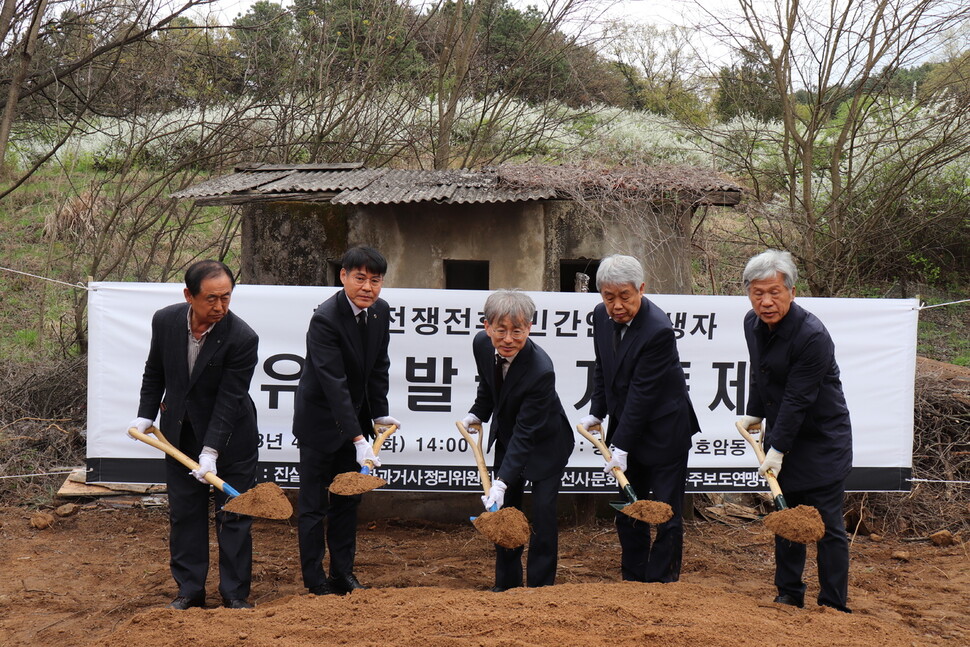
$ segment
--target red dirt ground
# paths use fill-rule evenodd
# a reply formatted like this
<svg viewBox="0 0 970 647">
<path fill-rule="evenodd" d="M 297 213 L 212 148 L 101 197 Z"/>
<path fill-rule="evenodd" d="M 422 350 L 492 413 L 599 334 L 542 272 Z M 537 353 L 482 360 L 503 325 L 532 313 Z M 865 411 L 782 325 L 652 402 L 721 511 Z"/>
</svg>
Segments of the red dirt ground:
<svg viewBox="0 0 970 647">
<path fill-rule="evenodd" d="M 620 583 L 618 575 L 618 543 L 608 521 L 562 528 L 557 586 L 492 593 L 493 548 L 468 524 L 445 525 L 389 519 L 360 527 L 356 574 L 373 589 L 346 596 L 309 597 L 301 584 L 294 522 L 256 520 L 253 596 L 255 610 L 232 611 L 219 608 L 215 584 L 210 587 L 208 608 L 177 612 L 164 608 L 176 592 L 168 570 L 167 517 L 164 509 L 118 509 L 94 502 L 43 530 L 30 526 L 31 513 L 21 508 L 0 508 L 0 609 L 0 645 L 135 645 L 139 647 L 251 645 L 490 645 L 650 645 L 666 647 L 709 645 L 874 645 L 881 647 L 970 644 L 970 559 L 965 542 L 941 548 L 925 541 L 854 539 L 851 550 L 850 615 L 810 604 L 801 610 L 772 603 L 772 536 L 759 521 L 733 526 L 707 521 L 688 522 L 682 581 L 669 585 Z M 809 549 L 807 602 L 815 599 L 814 547 Z"/>
</svg>

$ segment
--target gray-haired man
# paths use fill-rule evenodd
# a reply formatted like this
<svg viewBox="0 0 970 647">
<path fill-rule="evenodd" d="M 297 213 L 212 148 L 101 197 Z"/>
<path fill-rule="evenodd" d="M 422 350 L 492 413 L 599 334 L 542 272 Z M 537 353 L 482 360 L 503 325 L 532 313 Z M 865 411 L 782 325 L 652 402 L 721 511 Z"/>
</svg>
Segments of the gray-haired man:
<svg viewBox="0 0 970 647">
<path fill-rule="evenodd" d="M 468 415 L 462 421 L 466 428 L 491 419 L 488 447 L 496 446 L 494 468 L 496 476 L 488 495 L 482 498 L 486 507 L 508 505 L 521 509 L 525 480 L 531 481 L 533 533 L 530 538 L 526 581 L 529 588 L 554 584 L 558 556 L 557 499 L 563 473 L 574 443 L 568 420 L 556 392 L 554 366 L 548 355 L 529 338 L 535 306 L 531 298 L 519 291 L 501 290 L 489 296 L 484 306 L 485 330 L 474 338 L 473 350 L 479 375 L 479 383 L 476 400 Z M 521 548 L 507 549 L 496 545 L 496 570 L 494 591 L 499 592 L 522 585 Z"/>
<path fill-rule="evenodd" d="M 819 590 L 817 603 L 847 612 L 849 549 L 843 518 L 844 483 L 852 468 L 852 443 L 851 424 L 830 334 L 819 319 L 795 303 L 797 269 L 789 252 L 768 250 L 750 259 L 741 277 L 753 308 L 744 318 L 744 332 L 750 356 L 750 391 L 742 425 L 749 428 L 767 418 L 768 428 L 762 439 L 768 455 L 758 471 L 763 475 L 769 468 L 777 476 L 789 506 L 808 505 L 818 508 L 825 525 L 825 535 L 817 542 Z M 806 587 L 802 577 L 806 556 L 806 546 L 776 536 L 775 547 L 777 603 L 803 607 Z"/>
<path fill-rule="evenodd" d="M 605 467 L 608 474 L 615 465 L 623 470 L 638 496 L 668 503 L 675 513 L 670 520 L 657 526 L 655 539 L 651 542 L 650 525 L 618 512 L 615 520 L 622 551 L 621 572 L 623 580 L 647 582 L 672 582 L 678 580 L 682 561 L 683 525 L 681 517 L 691 436 L 701 430 L 690 401 L 672 326 L 664 311 L 644 297 L 643 268 L 637 260 L 629 256 L 613 255 L 602 260 L 595 280 L 603 302 L 595 307 L 593 319 L 595 356 L 594 387 L 589 415 L 581 421 L 587 429 L 598 424 L 609 414 L 606 442 L 613 445 L 611 462 Z"/>
</svg>

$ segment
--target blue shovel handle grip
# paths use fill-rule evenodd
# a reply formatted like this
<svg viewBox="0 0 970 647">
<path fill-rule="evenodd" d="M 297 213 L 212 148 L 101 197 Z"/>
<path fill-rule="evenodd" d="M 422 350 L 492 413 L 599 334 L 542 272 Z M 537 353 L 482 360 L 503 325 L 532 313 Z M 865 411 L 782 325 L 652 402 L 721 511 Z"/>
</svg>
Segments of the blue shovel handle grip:
<svg viewBox="0 0 970 647">
<path fill-rule="evenodd" d="M 240 496 L 240 492 L 238 491 L 227 483 L 223 483 L 222 489 L 225 494 L 231 498 Z"/>
<path fill-rule="evenodd" d="M 487 512 L 495 512 L 499 509 L 498 508 L 497 504 L 493 504 L 488 508 Z M 474 522 L 477 518 L 477 516 L 473 516 L 469 517 L 470 521 Z"/>
</svg>

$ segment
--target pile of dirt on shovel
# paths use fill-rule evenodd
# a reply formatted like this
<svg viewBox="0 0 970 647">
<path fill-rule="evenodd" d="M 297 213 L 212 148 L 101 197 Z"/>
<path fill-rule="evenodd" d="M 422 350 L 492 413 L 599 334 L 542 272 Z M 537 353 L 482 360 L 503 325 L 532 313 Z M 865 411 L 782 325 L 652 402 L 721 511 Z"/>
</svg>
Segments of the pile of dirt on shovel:
<svg viewBox="0 0 970 647">
<path fill-rule="evenodd" d="M 278 520 L 289 519 L 293 513 L 292 505 L 281 488 L 273 482 L 264 482 L 234 498 L 230 499 L 224 507 L 225 510 L 239 514 Z"/>
<path fill-rule="evenodd" d="M 337 475 L 329 487 L 329 491 L 335 494 L 346 496 L 351 496 L 365 493 L 384 486 L 388 483 L 383 479 L 374 475 L 357 472 L 345 472 Z"/>
<path fill-rule="evenodd" d="M 807 544 L 819 541 L 825 533 L 824 523 L 818 510 L 810 506 L 800 505 L 795 507 L 774 512 L 768 515 L 764 521 L 766 527 L 774 533 L 792 542 Z"/>
<path fill-rule="evenodd" d="M 623 507 L 622 512 L 627 515 L 635 519 L 652 524 L 659 524 L 664 523 L 672 518 L 673 514 L 671 506 L 664 502 L 648 500 L 639 500 Z"/>
<path fill-rule="evenodd" d="M 484 512 L 475 519 L 473 524 L 482 534 L 494 543 L 506 548 L 517 548 L 526 544 L 529 540 L 531 531 L 528 521 L 523 513 L 516 508 L 506 507 L 494 512 Z"/>
</svg>

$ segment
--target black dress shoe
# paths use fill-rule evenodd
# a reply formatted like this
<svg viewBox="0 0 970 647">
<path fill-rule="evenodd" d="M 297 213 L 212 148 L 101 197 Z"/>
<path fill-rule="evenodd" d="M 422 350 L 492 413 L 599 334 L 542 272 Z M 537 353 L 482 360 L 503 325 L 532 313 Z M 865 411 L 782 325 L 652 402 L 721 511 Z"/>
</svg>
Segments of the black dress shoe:
<svg viewBox="0 0 970 647">
<path fill-rule="evenodd" d="M 788 594 L 781 594 L 776 597 L 773 602 L 786 605 L 794 606 L 799 608 L 803 608 L 803 601 L 799 600 Z"/>
<path fill-rule="evenodd" d="M 328 595 L 336 593 L 327 582 L 323 583 L 323 584 L 311 587 L 307 587 L 310 594 L 318 596 Z"/>
<path fill-rule="evenodd" d="M 356 590 L 365 590 L 369 588 L 360 583 L 354 574 L 339 576 L 331 576 L 328 580 L 328 584 L 333 591 L 339 594 L 346 594 Z"/>
<path fill-rule="evenodd" d="M 245 599 L 229 599 L 223 598 L 223 607 L 231 609 L 251 609 L 255 607 Z"/>
<path fill-rule="evenodd" d="M 489 592 L 499 593 L 504 592 L 513 588 L 517 588 L 522 585 L 518 585 L 510 587 L 505 587 L 497 585 L 491 588 Z"/>
<path fill-rule="evenodd" d="M 186 610 L 193 607 L 201 608 L 204 607 L 204 599 L 196 599 L 183 596 L 177 596 L 168 606 L 169 608 L 179 610 Z"/>
</svg>

